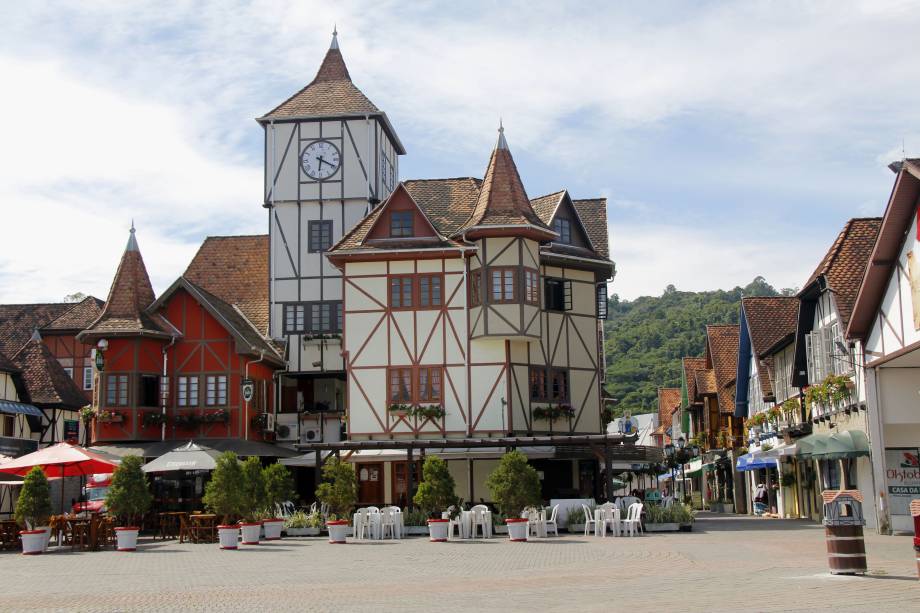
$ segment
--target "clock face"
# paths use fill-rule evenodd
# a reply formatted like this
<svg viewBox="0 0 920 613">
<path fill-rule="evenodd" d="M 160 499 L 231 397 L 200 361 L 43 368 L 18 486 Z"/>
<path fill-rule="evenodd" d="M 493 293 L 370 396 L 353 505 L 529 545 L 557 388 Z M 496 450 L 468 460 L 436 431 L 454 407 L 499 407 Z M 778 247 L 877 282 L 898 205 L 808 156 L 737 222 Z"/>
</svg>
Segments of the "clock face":
<svg viewBox="0 0 920 613">
<path fill-rule="evenodd" d="M 317 180 L 324 180 L 330 177 L 336 173 L 340 164 L 340 153 L 337 147 L 331 142 L 324 140 L 320 140 L 312 143 L 303 150 L 301 157 L 301 164 L 304 171 L 311 178 Z"/>
</svg>

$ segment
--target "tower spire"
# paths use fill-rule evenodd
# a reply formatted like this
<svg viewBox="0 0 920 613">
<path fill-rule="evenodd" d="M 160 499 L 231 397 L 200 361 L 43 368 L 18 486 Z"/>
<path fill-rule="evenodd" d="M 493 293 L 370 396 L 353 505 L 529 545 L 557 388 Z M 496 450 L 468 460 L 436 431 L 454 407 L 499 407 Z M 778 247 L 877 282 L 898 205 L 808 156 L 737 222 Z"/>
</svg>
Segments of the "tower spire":
<svg viewBox="0 0 920 613">
<path fill-rule="evenodd" d="M 332 35 L 332 40 L 330 45 L 330 49 L 339 49 L 339 47 L 337 39 L 337 28 L 335 23 Z"/>
<path fill-rule="evenodd" d="M 130 233 L 128 242 L 126 246 L 126 251 L 140 251 L 136 240 L 135 231 L 134 220 L 132 219 L 130 228 L 129 233 Z"/>
<path fill-rule="evenodd" d="M 508 145 L 504 135 L 504 131 L 503 124 L 501 116 L 500 119 L 498 133 L 498 140 L 496 145 L 496 149 L 501 149 L 508 150 Z"/>
</svg>

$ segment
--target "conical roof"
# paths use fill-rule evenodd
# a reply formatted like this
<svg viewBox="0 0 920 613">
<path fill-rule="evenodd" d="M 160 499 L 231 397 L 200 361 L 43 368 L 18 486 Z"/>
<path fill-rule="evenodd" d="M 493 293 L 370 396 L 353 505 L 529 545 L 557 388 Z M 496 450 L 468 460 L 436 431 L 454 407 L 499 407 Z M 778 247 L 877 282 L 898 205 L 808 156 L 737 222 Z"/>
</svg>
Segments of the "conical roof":
<svg viewBox="0 0 920 613">
<path fill-rule="evenodd" d="M 147 334 L 162 335 L 166 333 L 164 326 L 145 313 L 145 309 L 155 301 L 155 296 L 135 235 L 135 229 L 132 224 L 129 239 L 117 270 L 101 315 L 82 333 L 113 334 L 129 335 L 134 334 Z"/>
<path fill-rule="evenodd" d="M 259 119 L 259 121 L 322 116 L 366 114 L 377 114 L 382 113 L 352 82 L 337 40 L 337 32 L 334 30 L 331 44 L 314 79 L 309 84 Z"/>
<path fill-rule="evenodd" d="M 534 210 L 527 195 L 504 135 L 504 128 L 500 125 L 498 139 L 490 159 L 475 207 L 463 229 L 480 229 L 489 226 L 501 227 L 514 235 L 516 226 L 547 239 L 555 236 L 551 229 L 543 222 Z"/>
</svg>

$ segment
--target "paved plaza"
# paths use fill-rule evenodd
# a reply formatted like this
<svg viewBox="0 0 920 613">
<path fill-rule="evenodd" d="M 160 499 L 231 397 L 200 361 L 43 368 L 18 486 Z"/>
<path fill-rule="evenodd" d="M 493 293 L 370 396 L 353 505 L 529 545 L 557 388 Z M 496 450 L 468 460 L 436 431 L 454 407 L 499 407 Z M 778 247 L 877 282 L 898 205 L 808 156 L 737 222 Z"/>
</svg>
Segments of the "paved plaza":
<svg viewBox="0 0 920 613">
<path fill-rule="evenodd" d="M 470 610 L 591 611 L 672 609 L 681 611 L 840 610 L 851 611 L 920 610 L 920 591 L 910 537 L 867 536 L 870 575 L 863 577 L 833 577 L 827 571 L 823 529 L 813 523 L 701 514 L 692 533 L 650 534 L 635 538 L 591 538 L 569 535 L 526 543 L 510 543 L 506 538 L 437 544 L 418 537 L 392 541 L 331 545 L 321 538 L 294 538 L 233 551 L 220 551 L 217 546 L 143 540 L 139 552 L 57 553 L 29 558 L 12 552 L 0 554 L 0 575 L 3 579 L 0 611 L 121 611 L 142 609 L 160 611 L 397 611 Z"/>
</svg>

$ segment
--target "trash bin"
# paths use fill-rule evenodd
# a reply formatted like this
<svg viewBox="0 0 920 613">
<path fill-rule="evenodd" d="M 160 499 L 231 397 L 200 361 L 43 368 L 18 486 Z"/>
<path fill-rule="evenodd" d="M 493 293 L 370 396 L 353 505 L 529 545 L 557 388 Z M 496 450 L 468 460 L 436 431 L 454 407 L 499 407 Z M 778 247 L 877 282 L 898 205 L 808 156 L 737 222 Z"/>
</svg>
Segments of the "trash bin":
<svg viewBox="0 0 920 613">
<path fill-rule="evenodd" d="M 911 501 L 909 508 L 913 519 L 915 532 L 913 541 L 918 572 L 918 578 L 920 578 L 920 499 L 916 499 Z"/>
<path fill-rule="evenodd" d="M 826 536 L 829 568 L 832 574 L 866 574 L 867 567 L 863 528 L 865 524 L 862 511 L 862 494 L 857 490 L 827 490 L 822 493 L 824 504 L 824 523 Z"/>
</svg>

